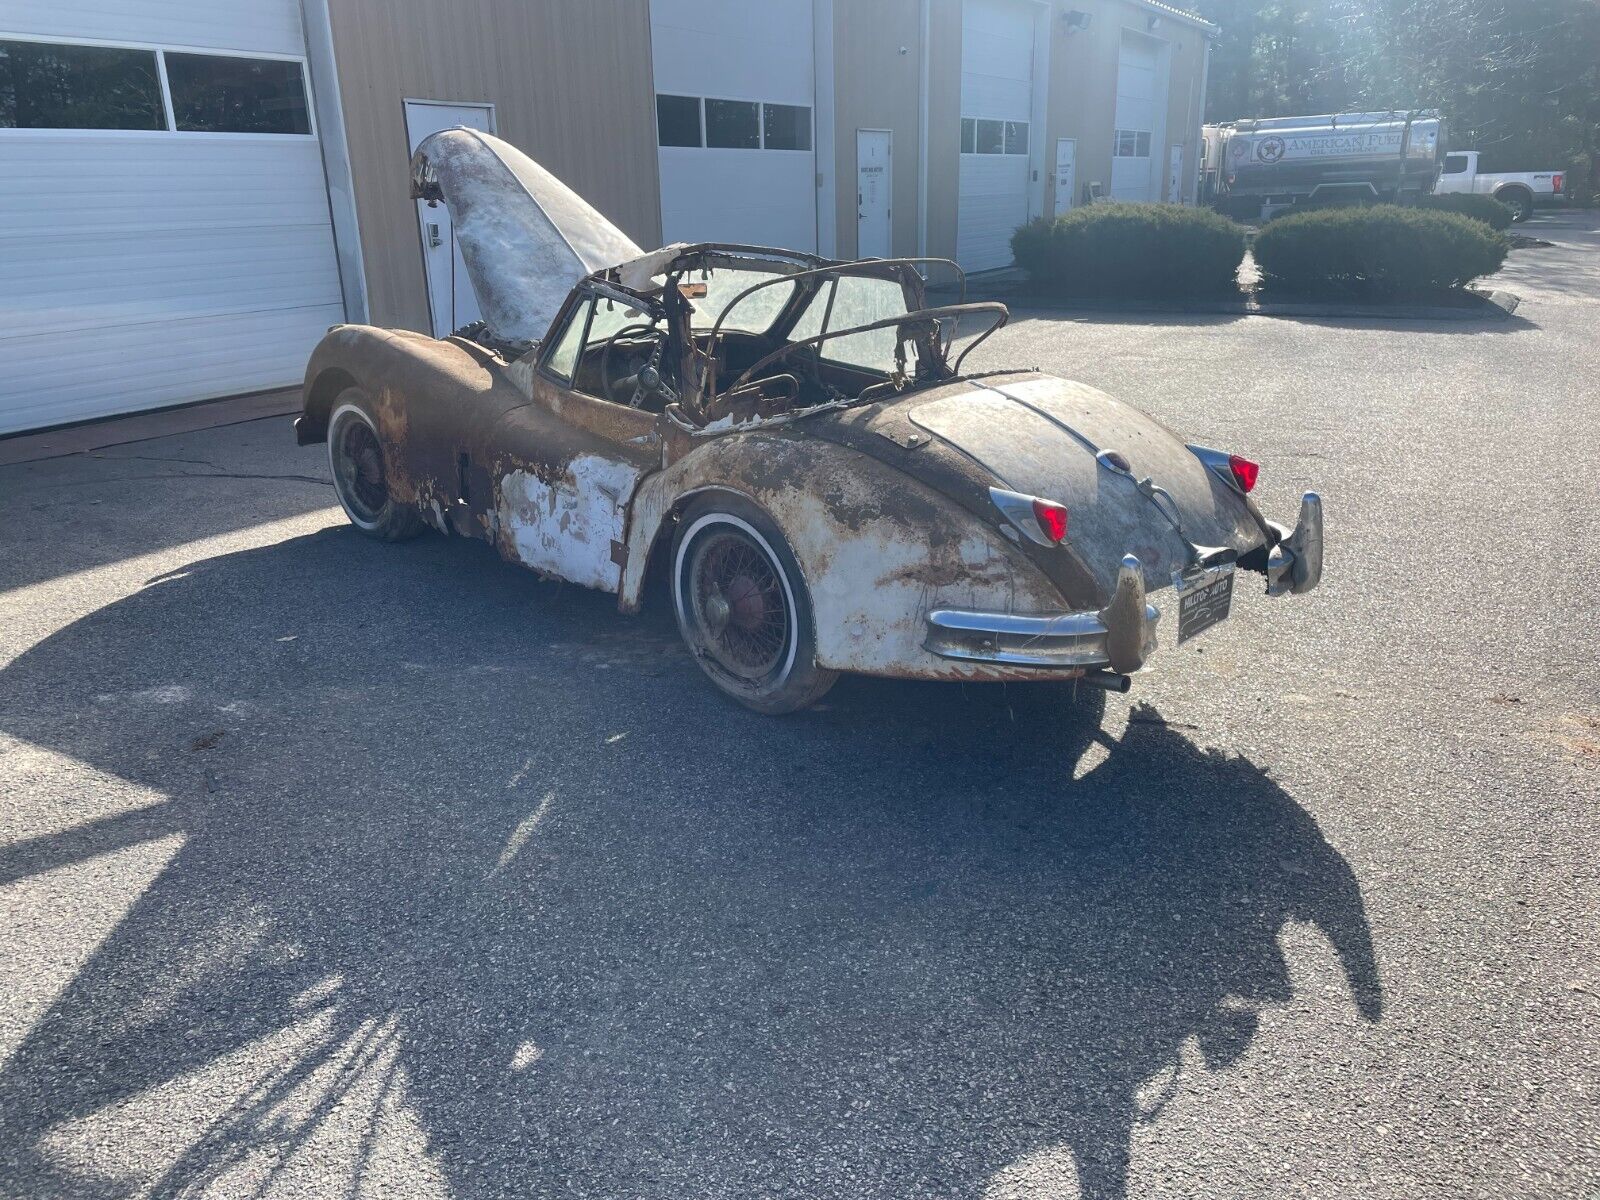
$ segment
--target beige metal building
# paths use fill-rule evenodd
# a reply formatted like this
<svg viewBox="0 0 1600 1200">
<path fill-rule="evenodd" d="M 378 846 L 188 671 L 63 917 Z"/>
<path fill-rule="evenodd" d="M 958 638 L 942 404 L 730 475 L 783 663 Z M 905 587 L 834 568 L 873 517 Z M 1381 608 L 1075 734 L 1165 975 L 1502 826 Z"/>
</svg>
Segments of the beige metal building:
<svg viewBox="0 0 1600 1200">
<path fill-rule="evenodd" d="M 0 194 L 10 215 L 0 269 L 0 433 L 296 383 L 308 350 L 328 323 L 349 319 L 443 333 L 476 317 L 476 306 L 444 212 L 407 198 L 409 153 L 428 132 L 459 124 L 495 131 L 550 167 L 644 246 L 684 240 L 742 241 L 848 255 L 951 256 L 972 272 L 1008 265 L 1010 232 L 1025 221 L 1098 198 L 1193 201 L 1210 25 L 1156 0 L 457 0 L 445 6 L 403 0 L 11 0 L 0 14 Z"/>
</svg>

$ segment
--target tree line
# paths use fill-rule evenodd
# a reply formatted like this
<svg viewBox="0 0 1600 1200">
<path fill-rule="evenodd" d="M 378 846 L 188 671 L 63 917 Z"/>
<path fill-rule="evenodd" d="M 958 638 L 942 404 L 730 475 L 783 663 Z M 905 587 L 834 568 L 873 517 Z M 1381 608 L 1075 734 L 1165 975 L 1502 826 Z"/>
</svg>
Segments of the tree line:
<svg viewBox="0 0 1600 1200">
<path fill-rule="evenodd" d="M 1600 189 L 1600 0 L 1193 0 L 1192 7 L 1220 28 L 1212 52 L 1206 114 L 1208 123 L 1253 117 L 1420 108 L 1440 108 L 1445 119 L 1448 149 L 1480 149 L 1485 171 L 1556 169 L 1566 171 L 1574 198 L 1591 203 Z"/>
</svg>

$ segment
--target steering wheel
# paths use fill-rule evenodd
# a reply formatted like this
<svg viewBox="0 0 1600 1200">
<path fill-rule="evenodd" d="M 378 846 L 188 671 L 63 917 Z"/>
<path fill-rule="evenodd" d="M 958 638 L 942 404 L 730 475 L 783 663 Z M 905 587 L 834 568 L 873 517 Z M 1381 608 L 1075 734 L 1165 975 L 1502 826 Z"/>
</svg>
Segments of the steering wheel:
<svg viewBox="0 0 1600 1200">
<path fill-rule="evenodd" d="M 619 341 L 626 335 L 652 334 L 658 340 L 664 340 L 667 336 L 666 331 L 657 329 L 653 324 L 635 323 L 620 327 L 607 339 L 602 350 L 599 364 L 601 388 L 603 395 L 608 399 L 612 399 L 611 356 Z"/>
</svg>

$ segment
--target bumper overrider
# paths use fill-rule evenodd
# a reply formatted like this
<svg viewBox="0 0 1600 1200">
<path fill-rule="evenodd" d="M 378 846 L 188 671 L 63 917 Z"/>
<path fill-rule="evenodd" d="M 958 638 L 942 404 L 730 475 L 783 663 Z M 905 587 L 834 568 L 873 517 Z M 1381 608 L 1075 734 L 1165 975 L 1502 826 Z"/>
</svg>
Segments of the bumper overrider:
<svg viewBox="0 0 1600 1200">
<path fill-rule="evenodd" d="M 1140 669 L 1156 648 L 1160 609 L 1147 601 L 1142 567 L 1134 555 L 1122 558 L 1112 599 L 1102 610 L 1034 615 L 941 609 L 928 613 L 926 649 L 942 658 L 990 665 L 1069 670 L 1075 673 L 1107 670 L 1124 676 Z M 1320 495 L 1307 492 L 1301 502 L 1298 525 L 1291 531 L 1269 520 L 1272 540 L 1265 567 L 1268 595 L 1305 594 L 1316 587 L 1322 575 L 1323 525 Z"/>
</svg>

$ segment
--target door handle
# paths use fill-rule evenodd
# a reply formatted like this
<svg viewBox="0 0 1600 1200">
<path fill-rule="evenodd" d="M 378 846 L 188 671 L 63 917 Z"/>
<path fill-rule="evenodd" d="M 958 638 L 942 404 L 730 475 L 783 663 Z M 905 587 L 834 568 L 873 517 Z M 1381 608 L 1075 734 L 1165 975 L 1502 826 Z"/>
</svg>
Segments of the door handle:
<svg viewBox="0 0 1600 1200">
<path fill-rule="evenodd" d="M 429 244 L 429 248 L 436 248 L 442 245 L 442 238 L 439 224 L 435 222 L 430 222 L 427 224 Z"/>
</svg>

